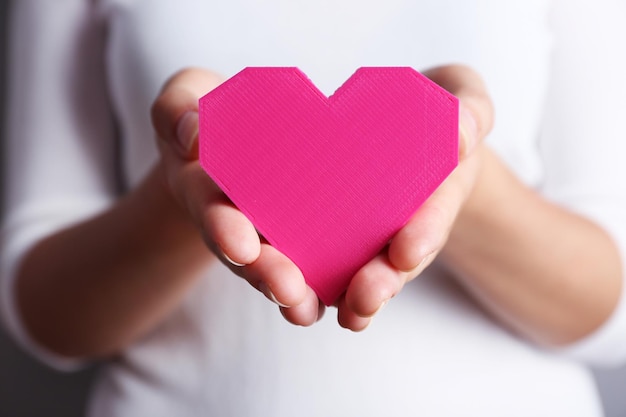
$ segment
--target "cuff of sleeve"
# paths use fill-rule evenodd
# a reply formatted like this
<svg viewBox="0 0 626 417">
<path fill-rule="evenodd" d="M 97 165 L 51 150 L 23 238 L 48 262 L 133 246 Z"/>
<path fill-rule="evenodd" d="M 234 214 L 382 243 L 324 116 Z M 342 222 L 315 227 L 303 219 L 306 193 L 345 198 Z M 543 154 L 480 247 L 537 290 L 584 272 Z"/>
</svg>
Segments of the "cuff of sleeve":
<svg viewBox="0 0 626 417">
<path fill-rule="evenodd" d="M 0 256 L 0 318 L 9 335 L 13 338 L 22 349 L 44 364 L 56 370 L 67 372 L 79 370 L 89 363 L 85 360 L 64 357 L 50 351 L 33 340 L 28 333 L 21 319 L 16 301 L 15 288 L 17 272 L 23 259 L 30 249 L 38 242 L 55 231 L 76 221 L 76 208 L 65 207 L 62 216 L 46 216 L 47 220 L 43 220 L 39 217 L 35 220 L 24 210 L 18 218 L 7 222 L 8 226 L 2 232 L 2 250 Z M 87 211 L 91 214 L 103 208 L 103 202 L 94 203 L 90 205 L 89 210 L 81 210 L 80 218 L 84 218 Z"/>
</svg>

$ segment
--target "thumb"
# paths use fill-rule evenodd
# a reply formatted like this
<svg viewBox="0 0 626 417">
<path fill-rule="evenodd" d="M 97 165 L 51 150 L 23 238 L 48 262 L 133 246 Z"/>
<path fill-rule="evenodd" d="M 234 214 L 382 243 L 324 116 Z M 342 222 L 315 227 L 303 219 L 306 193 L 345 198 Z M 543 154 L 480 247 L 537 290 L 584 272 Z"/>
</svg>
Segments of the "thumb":
<svg viewBox="0 0 626 417">
<path fill-rule="evenodd" d="M 472 152 L 491 130 L 494 119 L 494 111 L 492 102 L 484 82 L 478 73 L 469 67 L 461 65 L 445 65 L 428 70 L 423 73 L 442 87 L 458 97 L 460 103 L 459 150 L 459 156 L 462 161 Z"/>
<path fill-rule="evenodd" d="M 152 124 L 160 141 L 169 145 L 182 159 L 191 160 L 197 158 L 198 108 L 198 99 L 221 83 L 222 79 L 214 73 L 202 69 L 193 68 L 180 71 L 167 81 L 153 105 L 151 109 Z"/>
</svg>

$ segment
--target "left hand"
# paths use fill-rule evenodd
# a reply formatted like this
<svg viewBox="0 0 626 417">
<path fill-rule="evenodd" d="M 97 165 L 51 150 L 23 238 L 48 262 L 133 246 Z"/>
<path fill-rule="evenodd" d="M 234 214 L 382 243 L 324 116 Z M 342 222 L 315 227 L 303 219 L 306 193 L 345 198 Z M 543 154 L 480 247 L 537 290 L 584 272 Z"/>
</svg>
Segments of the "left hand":
<svg viewBox="0 0 626 417">
<path fill-rule="evenodd" d="M 356 331 L 366 328 L 377 311 L 402 289 L 405 284 L 419 275 L 435 258 L 444 246 L 457 216 L 471 192 L 481 165 L 482 141 L 491 129 L 493 121 L 493 111 L 490 98 L 480 77 L 472 70 L 466 67 L 453 65 L 434 68 L 423 73 L 428 77 L 459 98 L 460 102 L 459 153 L 459 165 L 419 209 L 404 227 L 395 235 L 387 249 L 382 252 L 357 272 L 344 295 L 337 302 L 339 324 L 344 327 Z"/>
</svg>

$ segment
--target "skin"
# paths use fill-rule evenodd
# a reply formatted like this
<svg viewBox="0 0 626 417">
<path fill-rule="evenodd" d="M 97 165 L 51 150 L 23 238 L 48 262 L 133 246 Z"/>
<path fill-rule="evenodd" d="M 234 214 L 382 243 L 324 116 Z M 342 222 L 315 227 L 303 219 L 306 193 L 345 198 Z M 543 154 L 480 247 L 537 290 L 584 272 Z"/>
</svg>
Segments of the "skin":
<svg viewBox="0 0 626 417">
<path fill-rule="evenodd" d="M 151 110 L 161 159 L 140 186 L 99 216 L 50 236 L 31 249 L 20 268 L 17 284 L 18 305 L 26 327 L 35 340 L 52 351 L 68 357 L 99 357 L 116 353 L 150 330 L 178 305 L 205 268 L 218 259 L 277 305 L 285 319 L 294 324 L 308 326 L 319 320 L 325 309 L 292 261 L 261 240 L 250 222 L 239 212 L 202 170 L 197 161 L 197 99 L 222 81 L 214 74 L 194 68 L 177 73 L 164 87 Z M 378 310 L 437 257 L 479 302 L 504 324 L 537 343 L 556 346 L 574 342 L 598 328 L 608 318 L 617 303 L 622 277 L 621 260 L 614 244 L 602 229 L 585 219 L 548 202 L 521 183 L 482 141 L 492 126 L 493 108 L 480 76 L 464 66 L 446 66 L 429 71 L 425 74 L 460 98 L 460 165 L 393 239 L 388 247 L 356 274 L 345 294 L 336 302 L 338 323 L 356 332 L 366 328 Z"/>
</svg>

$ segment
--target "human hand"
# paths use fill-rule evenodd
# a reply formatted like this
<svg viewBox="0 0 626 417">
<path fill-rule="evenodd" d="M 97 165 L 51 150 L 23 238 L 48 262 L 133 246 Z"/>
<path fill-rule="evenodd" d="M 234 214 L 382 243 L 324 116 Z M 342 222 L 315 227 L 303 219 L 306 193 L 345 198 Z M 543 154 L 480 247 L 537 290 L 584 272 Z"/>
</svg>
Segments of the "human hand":
<svg viewBox="0 0 626 417">
<path fill-rule="evenodd" d="M 463 66 L 452 65 L 434 68 L 423 73 L 460 99 L 459 165 L 422 206 L 418 210 L 405 226 L 394 236 L 388 248 L 359 270 L 350 283 L 346 292 L 337 302 L 339 323 L 344 327 L 357 331 L 366 328 L 377 311 L 402 289 L 405 284 L 419 275 L 435 258 L 444 246 L 458 214 L 472 190 L 480 168 L 482 148 L 481 142 L 490 130 L 493 122 L 493 111 L 491 102 L 481 78 L 472 70 Z"/>
<path fill-rule="evenodd" d="M 232 203 L 203 170 L 198 161 L 198 99 L 221 83 L 221 79 L 211 72 L 199 69 L 188 69 L 177 73 L 167 82 L 152 108 L 152 119 L 161 156 L 161 164 L 165 173 L 167 188 L 200 230 L 207 245 L 234 273 L 247 280 L 251 285 L 277 304 L 287 320 L 297 325 L 311 325 L 323 315 L 324 307 L 311 288 L 307 286 L 299 269 L 285 256 L 259 237 L 253 225 Z"/>
<path fill-rule="evenodd" d="M 202 232 L 205 242 L 227 266 L 278 305 L 284 317 L 293 324 L 310 325 L 320 318 L 325 308 L 311 288 L 307 286 L 299 269 L 286 257 L 261 239 L 251 223 L 228 199 L 204 172 L 197 161 L 197 99 L 222 81 L 213 74 L 202 70 L 185 70 L 171 78 L 154 104 L 152 113 L 169 189 Z M 474 150 L 490 128 L 492 116 L 491 104 L 480 78 L 467 67 L 449 66 L 434 69 L 424 74 L 457 96 L 461 102 L 460 165 L 427 201 L 407 224 L 393 239 L 389 247 L 361 269 L 354 277 L 345 294 L 337 302 L 339 323 L 344 327 L 357 331 L 367 327 L 373 315 L 410 280 L 417 276 L 434 258 L 444 245 L 455 218 L 472 187 L 478 166 L 479 159 Z"/>
</svg>

